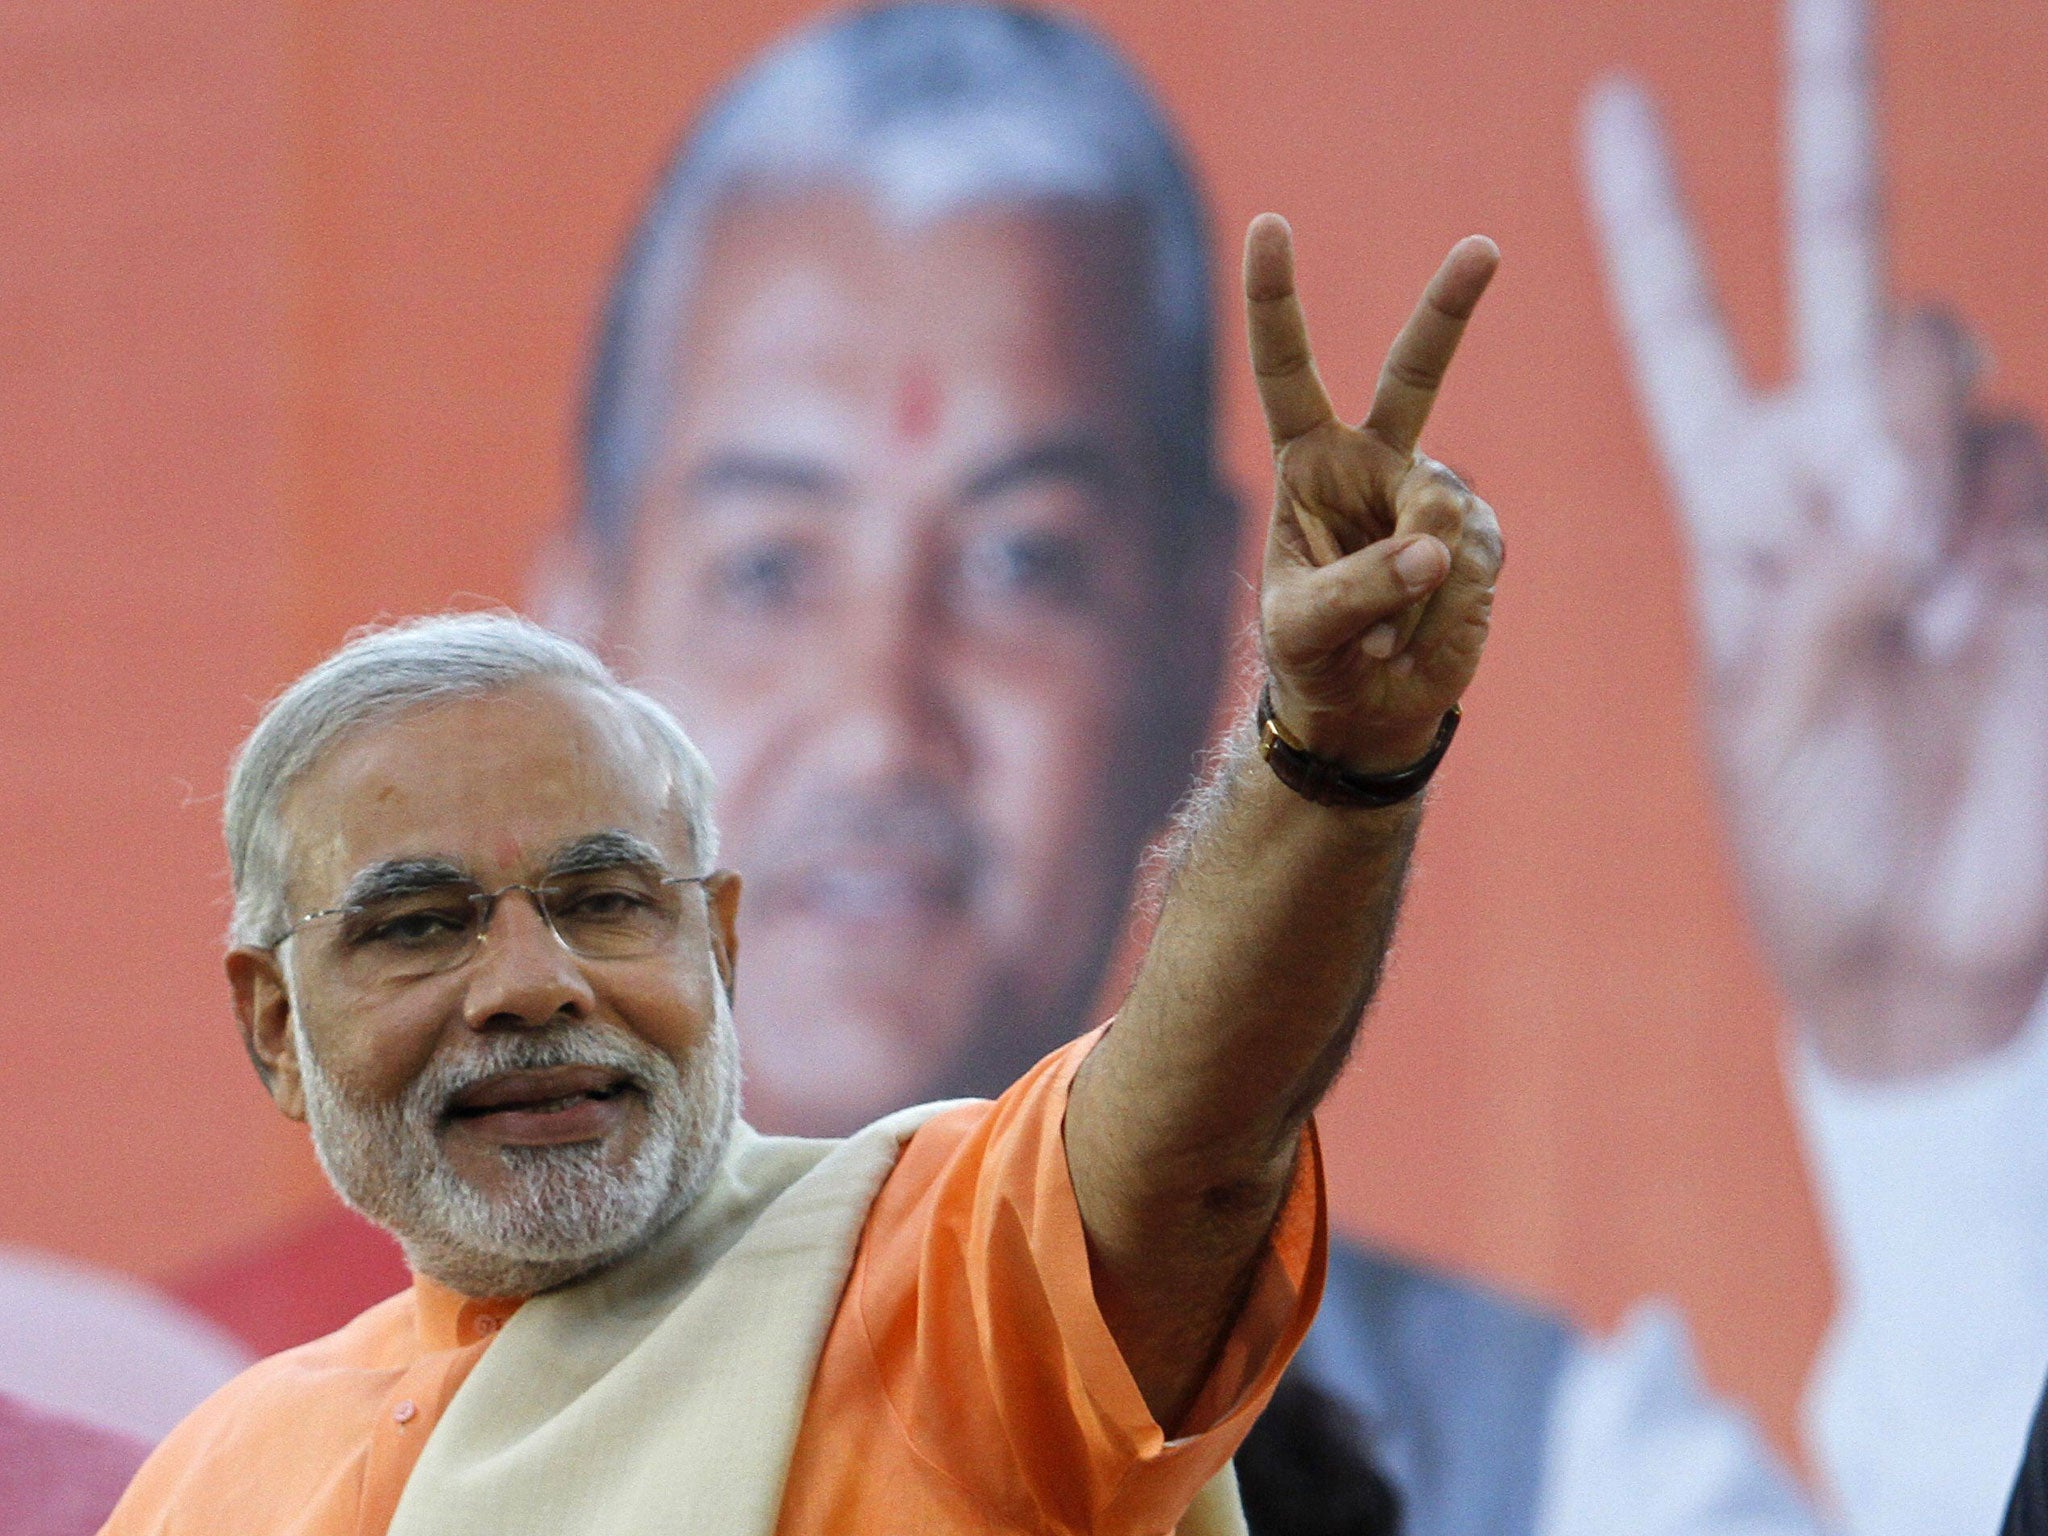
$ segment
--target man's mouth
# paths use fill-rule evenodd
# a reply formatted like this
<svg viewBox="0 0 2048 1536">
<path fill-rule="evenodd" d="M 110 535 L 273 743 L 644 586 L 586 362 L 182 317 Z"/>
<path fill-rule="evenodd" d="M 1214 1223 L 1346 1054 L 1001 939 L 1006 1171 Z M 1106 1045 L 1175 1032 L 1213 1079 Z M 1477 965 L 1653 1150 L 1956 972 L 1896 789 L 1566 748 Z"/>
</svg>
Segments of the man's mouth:
<svg viewBox="0 0 2048 1536">
<path fill-rule="evenodd" d="M 617 1069 L 592 1066 L 567 1066 L 500 1072 L 453 1094 L 444 1112 L 445 1120 L 489 1141 L 506 1145 L 554 1145 L 602 1139 L 622 1122 L 635 1083 Z"/>
</svg>

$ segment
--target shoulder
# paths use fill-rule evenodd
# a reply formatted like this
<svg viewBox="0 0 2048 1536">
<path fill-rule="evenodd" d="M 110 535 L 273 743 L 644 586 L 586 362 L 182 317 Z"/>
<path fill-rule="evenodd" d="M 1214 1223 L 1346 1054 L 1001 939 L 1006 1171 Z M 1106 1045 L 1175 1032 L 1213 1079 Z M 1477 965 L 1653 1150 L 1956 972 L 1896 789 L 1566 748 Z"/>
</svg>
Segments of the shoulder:
<svg viewBox="0 0 2048 1536">
<path fill-rule="evenodd" d="M 886 1118 L 863 1135 L 894 1127 L 904 1144 L 891 1184 L 895 1198 L 949 1180 L 991 1178 L 1033 1186 L 1056 1174 L 1055 1184 L 1066 1185 L 1062 1128 L 1073 1078 L 1105 1030 L 1099 1027 L 1048 1054 L 994 1100 L 962 1099 L 916 1107 Z"/>
<path fill-rule="evenodd" d="M 334 1332 L 263 1359 L 230 1382 L 215 1398 L 226 1398 L 235 1393 L 291 1392 L 305 1389 L 333 1371 L 383 1370 L 407 1365 L 419 1352 L 419 1315 L 413 1291 L 407 1290 L 377 1303 Z"/>
<path fill-rule="evenodd" d="M 297 1461 L 313 1446 L 347 1442 L 362 1398 L 417 1353 L 417 1316 L 411 1292 L 381 1302 L 336 1332 L 255 1363 L 210 1396 L 179 1424 L 143 1464 L 107 1531 L 113 1536 L 184 1528 L 171 1518 L 177 1510 L 219 1508 L 239 1485 L 262 1480 L 281 1463 Z"/>
<path fill-rule="evenodd" d="M 240 1427 L 252 1423 L 274 1424 L 278 1417 L 302 1409 L 317 1409 L 326 1399 L 336 1375 L 400 1369 L 416 1351 L 417 1324 L 413 1297 L 409 1291 L 381 1302 L 333 1333 L 266 1358 L 247 1368 L 198 1406 L 160 1447 L 160 1453 L 185 1445 L 206 1444 L 234 1436 Z"/>
</svg>

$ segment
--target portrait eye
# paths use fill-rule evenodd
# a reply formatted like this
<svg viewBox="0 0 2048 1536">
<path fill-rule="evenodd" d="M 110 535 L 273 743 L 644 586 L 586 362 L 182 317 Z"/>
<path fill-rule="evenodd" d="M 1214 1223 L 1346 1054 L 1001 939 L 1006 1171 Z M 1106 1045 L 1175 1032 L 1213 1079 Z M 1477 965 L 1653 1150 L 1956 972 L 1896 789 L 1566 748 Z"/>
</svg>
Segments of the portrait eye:
<svg viewBox="0 0 2048 1536">
<path fill-rule="evenodd" d="M 1093 585 L 1093 563 L 1086 542 L 1074 534 L 1048 529 L 1014 529 L 990 532 L 974 540 L 963 553 L 963 578 L 970 595 L 1000 600 L 1014 598 L 1075 606 L 1089 598 Z"/>
<path fill-rule="evenodd" d="M 721 553 L 711 574 L 718 601 L 744 613 L 762 613 L 788 608 L 801 600 L 814 565 L 809 553 L 798 540 L 787 538 L 762 538 L 747 541 Z"/>
</svg>

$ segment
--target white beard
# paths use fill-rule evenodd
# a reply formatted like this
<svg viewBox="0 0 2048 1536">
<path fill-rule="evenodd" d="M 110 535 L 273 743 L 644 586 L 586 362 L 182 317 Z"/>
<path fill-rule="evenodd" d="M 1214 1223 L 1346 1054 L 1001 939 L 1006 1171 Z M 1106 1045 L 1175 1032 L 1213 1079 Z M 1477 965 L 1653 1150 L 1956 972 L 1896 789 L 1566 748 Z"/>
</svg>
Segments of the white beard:
<svg viewBox="0 0 2048 1536">
<path fill-rule="evenodd" d="M 292 1030 L 311 1138 L 322 1167 L 344 1202 L 397 1237 L 412 1268 L 470 1297 L 526 1296 L 564 1284 L 635 1252 L 702 1196 L 724 1153 L 740 1111 L 738 1049 L 728 1001 L 717 988 L 713 1026 L 683 1073 L 669 1057 L 621 1030 L 582 1023 L 484 1037 L 474 1049 L 435 1058 L 395 1102 L 365 1103 L 335 1082 L 309 1048 L 295 1015 Z M 585 1064 L 620 1073 L 646 1098 L 646 1128 L 639 1147 L 624 1167 L 610 1166 L 599 1143 L 499 1148 L 509 1188 L 488 1196 L 451 1167 L 439 1137 L 446 1106 L 457 1092 L 496 1073 Z"/>
</svg>

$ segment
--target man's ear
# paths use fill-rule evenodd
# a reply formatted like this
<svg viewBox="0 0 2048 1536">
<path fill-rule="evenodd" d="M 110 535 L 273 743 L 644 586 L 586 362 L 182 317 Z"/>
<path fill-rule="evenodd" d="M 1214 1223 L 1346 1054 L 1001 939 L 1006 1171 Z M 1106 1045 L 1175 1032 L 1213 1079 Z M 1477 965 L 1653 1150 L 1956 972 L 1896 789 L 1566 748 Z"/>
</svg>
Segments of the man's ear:
<svg viewBox="0 0 2048 1536">
<path fill-rule="evenodd" d="M 738 872 L 719 869 L 704 881 L 710 921 L 713 956 L 729 1001 L 734 998 L 739 947 L 737 927 L 742 881 Z"/>
<path fill-rule="evenodd" d="M 543 546 L 531 571 L 528 584 L 528 610 L 535 620 L 557 633 L 587 645 L 597 646 L 603 638 L 608 596 L 601 563 L 586 538 L 575 532 L 556 533 Z"/>
<path fill-rule="evenodd" d="M 292 1002 L 276 951 L 239 946 L 225 956 L 225 967 L 232 995 L 234 1012 L 252 1063 L 280 1111 L 294 1120 L 305 1120 L 305 1103 L 297 1053 L 292 1040 Z"/>
</svg>

